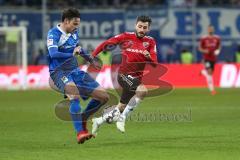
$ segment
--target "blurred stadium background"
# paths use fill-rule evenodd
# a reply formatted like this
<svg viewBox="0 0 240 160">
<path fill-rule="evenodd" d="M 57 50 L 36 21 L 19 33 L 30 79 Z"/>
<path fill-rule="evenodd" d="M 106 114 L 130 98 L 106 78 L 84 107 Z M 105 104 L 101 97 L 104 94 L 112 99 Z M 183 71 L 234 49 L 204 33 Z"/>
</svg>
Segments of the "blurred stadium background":
<svg viewBox="0 0 240 160">
<path fill-rule="evenodd" d="M 25 159 L 95 159 L 157 159 L 185 159 L 216 159 L 220 160 L 233 159 L 239 159 L 240 141 L 239 133 L 240 113 L 239 93 L 240 81 L 240 0 L 67 0 L 0 0 L 0 118 L 0 159 L 8 160 Z M 112 36 L 125 31 L 132 31 L 136 16 L 140 14 L 146 14 L 152 17 L 153 21 L 151 35 L 157 40 L 158 62 L 168 67 L 168 72 L 160 78 L 171 83 L 175 89 L 169 94 L 145 100 L 135 112 L 150 114 L 159 113 L 172 116 L 187 114 L 191 119 L 165 119 L 140 123 L 133 120 L 127 123 L 127 133 L 123 135 L 119 134 L 114 127 L 104 127 L 96 139 L 88 142 L 82 146 L 77 146 L 71 123 L 66 123 L 58 119 L 54 113 L 54 105 L 63 97 L 49 89 L 48 82 L 49 75 L 47 64 L 46 39 L 47 31 L 59 22 L 62 9 L 73 6 L 79 8 L 81 13 L 81 44 L 91 52 L 100 42 Z M 202 57 L 197 48 L 199 37 L 205 33 L 209 24 L 213 25 L 217 34 L 222 37 L 222 48 L 214 75 L 214 82 L 217 87 L 218 94 L 212 97 L 205 85 L 205 79 L 198 75 L 203 66 L 201 63 Z M 111 53 L 105 53 L 109 56 L 104 58 L 105 67 L 100 73 L 97 79 L 105 88 L 112 88 L 108 67 L 111 62 Z M 185 62 L 181 57 L 184 52 L 190 52 L 193 58 Z M 116 59 L 112 59 L 113 63 L 120 63 L 116 55 Z"/>
<path fill-rule="evenodd" d="M 44 66 L 38 67 L 33 66 L 47 64 L 46 51 L 46 37 L 48 29 L 59 23 L 61 10 L 64 8 L 73 6 L 81 9 L 81 24 L 80 28 L 81 34 L 81 45 L 90 52 L 102 41 L 112 36 L 125 31 L 132 31 L 136 16 L 142 14 L 146 14 L 151 16 L 153 20 L 150 35 L 156 39 L 158 52 L 158 62 L 165 64 L 175 64 L 190 63 L 197 64 L 201 62 L 202 56 L 197 49 L 198 41 L 200 36 L 206 33 L 207 25 L 212 24 L 215 28 L 216 34 L 220 35 L 222 39 L 222 49 L 218 59 L 219 64 L 234 64 L 236 65 L 221 65 L 217 67 L 215 77 L 215 82 L 218 87 L 240 87 L 240 81 L 238 77 L 239 67 L 236 63 L 240 63 L 240 42 L 239 36 L 240 28 L 239 1 L 235 0 L 228 1 L 224 0 L 168 0 L 92 0 L 86 1 L 82 0 L 56 1 L 50 1 L 44 0 L 40 1 L 34 0 L 30 1 L 26 0 L 1 0 L 0 25 L 0 64 L 1 68 L 0 77 L 0 88 L 28 88 L 26 87 L 36 88 L 47 87 L 48 72 Z M 181 81 L 180 87 L 188 86 L 189 87 L 204 86 L 204 81 L 197 78 L 190 82 L 185 79 L 187 81 Z M 193 56 L 187 62 L 183 60 L 181 56 L 187 52 Z M 196 73 L 202 66 L 196 65 L 192 65 L 194 69 L 187 68 L 193 72 L 191 73 Z M 179 84 L 171 81 L 174 77 L 170 76 L 165 78 L 175 85 Z M 114 55 L 113 63 L 119 63 L 118 57 Z M 18 32 L 14 27 L 22 27 Z M 14 69 L 13 65 L 23 67 Z M 178 70 L 171 74 L 179 73 Z M 107 60 L 106 64 L 112 63 Z M 25 73 L 29 74 L 24 78 Z M 190 74 L 186 72 L 186 76 Z M 182 67 L 177 65 L 177 68 Z"/>
</svg>

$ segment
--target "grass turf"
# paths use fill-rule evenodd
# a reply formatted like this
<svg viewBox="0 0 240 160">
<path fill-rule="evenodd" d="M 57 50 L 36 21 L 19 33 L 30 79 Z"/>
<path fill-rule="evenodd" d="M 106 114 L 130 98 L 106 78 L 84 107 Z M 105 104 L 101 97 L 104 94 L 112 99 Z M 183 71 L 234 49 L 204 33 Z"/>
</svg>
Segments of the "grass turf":
<svg viewBox="0 0 240 160">
<path fill-rule="evenodd" d="M 239 159 L 240 155 L 240 110 L 239 89 L 218 89 L 218 94 L 214 96 L 210 95 L 207 89 L 175 89 L 169 94 L 153 98 L 146 99 L 134 113 L 131 120 L 127 122 L 126 129 L 126 133 L 122 134 L 117 131 L 114 125 L 106 125 L 101 128 L 97 137 L 86 142 L 82 145 L 76 144 L 76 137 L 71 123 L 59 120 L 54 113 L 54 104 L 61 100 L 62 96 L 52 91 L 0 91 L 0 160 L 28 160 L 37 159 L 41 160 L 80 159 L 89 160 L 140 159 L 144 160 L 148 159 L 157 160 L 204 160 L 208 159 L 215 160 L 231 160 Z"/>
</svg>

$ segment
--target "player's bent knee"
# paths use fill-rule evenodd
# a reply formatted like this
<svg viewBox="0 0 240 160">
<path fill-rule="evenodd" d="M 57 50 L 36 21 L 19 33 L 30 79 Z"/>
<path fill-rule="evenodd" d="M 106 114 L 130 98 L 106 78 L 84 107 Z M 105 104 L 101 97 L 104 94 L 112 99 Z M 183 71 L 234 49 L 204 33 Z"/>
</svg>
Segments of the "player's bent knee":
<svg viewBox="0 0 240 160">
<path fill-rule="evenodd" d="M 109 100 L 109 96 L 105 90 L 101 88 L 97 88 L 99 89 L 94 90 L 92 94 L 92 97 L 99 100 L 99 102 L 100 100 L 102 104 L 107 102 Z"/>
<path fill-rule="evenodd" d="M 65 86 L 64 91 L 65 89 L 65 94 L 70 95 L 79 96 L 79 91 L 75 84 L 70 83 L 66 85 Z"/>
<path fill-rule="evenodd" d="M 79 99 L 81 97 L 78 95 L 71 95 L 67 94 L 67 97 L 71 100 L 75 99 Z"/>
<path fill-rule="evenodd" d="M 139 96 L 142 100 L 145 96 L 146 98 L 146 96 L 148 92 L 149 91 L 137 91 L 136 94 L 138 98 Z"/>
<path fill-rule="evenodd" d="M 145 96 L 146 98 L 146 96 L 148 93 L 148 92 L 147 88 L 141 86 L 137 89 L 136 94 L 138 98 L 139 96 L 142 100 Z"/>
<path fill-rule="evenodd" d="M 59 91 L 60 93 L 60 91 L 54 83 L 54 82 L 50 76 L 49 81 L 49 86 L 56 91 Z"/>
</svg>

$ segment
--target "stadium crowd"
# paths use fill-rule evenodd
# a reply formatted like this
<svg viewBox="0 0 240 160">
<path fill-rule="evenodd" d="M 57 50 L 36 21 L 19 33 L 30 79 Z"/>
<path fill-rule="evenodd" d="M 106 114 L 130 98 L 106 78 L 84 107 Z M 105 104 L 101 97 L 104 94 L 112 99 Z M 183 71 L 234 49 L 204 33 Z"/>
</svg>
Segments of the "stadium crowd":
<svg viewBox="0 0 240 160">
<path fill-rule="evenodd" d="M 132 7 L 137 6 L 146 6 L 167 5 L 171 7 L 191 7 L 194 3 L 195 1 L 197 6 L 216 6 L 216 5 L 234 7 L 240 6 L 240 1 L 238 0 L 185 0 L 86 0 L 67 0 L 69 1 L 61 0 L 52 0 L 50 1 L 46 0 L 48 8 L 56 8 L 64 6 L 74 6 L 80 8 L 105 8 L 109 7 L 120 8 L 124 8 L 130 6 Z M 36 0 L 0 0 L 0 4 L 2 7 L 15 6 L 31 7 L 40 8 L 41 6 L 42 1 Z"/>
</svg>

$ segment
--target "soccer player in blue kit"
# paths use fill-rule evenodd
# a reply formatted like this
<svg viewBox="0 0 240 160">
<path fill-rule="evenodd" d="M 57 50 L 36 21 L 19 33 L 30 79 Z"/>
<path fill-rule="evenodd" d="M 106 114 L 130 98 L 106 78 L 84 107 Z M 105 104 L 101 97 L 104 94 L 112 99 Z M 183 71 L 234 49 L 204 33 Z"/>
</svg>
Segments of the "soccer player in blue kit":
<svg viewBox="0 0 240 160">
<path fill-rule="evenodd" d="M 70 100 L 70 106 L 69 111 L 71 115 L 74 127 L 77 133 L 77 143 L 84 143 L 84 141 L 90 139 L 93 135 L 89 133 L 86 127 L 87 120 L 89 116 L 96 112 L 100 107 L 108 101 L 109 97 L 106 91 L 87 73 L 79 69 L 79 68 L 76 56 L 80 55 L 88 61 L 93 64 L 95 64 L 93 58 L 87 54 L 85 50 L 78 46 L 79 42 L 79 32 L 78 28 L 80 24 L 80 14 L 78 10 L 74 8 L 70 8 L 63 11 L 62 16 L 62 22 L 48 31 L 47 42 L 49 62 L 49 70 L 51 79 L 60 92 L 67 96 Z M 89 97 L 92 97 L 85 110 L 81 112 L 81 108 L 79 100 L 80 97 L 85 100 Z"/>
</svg>

